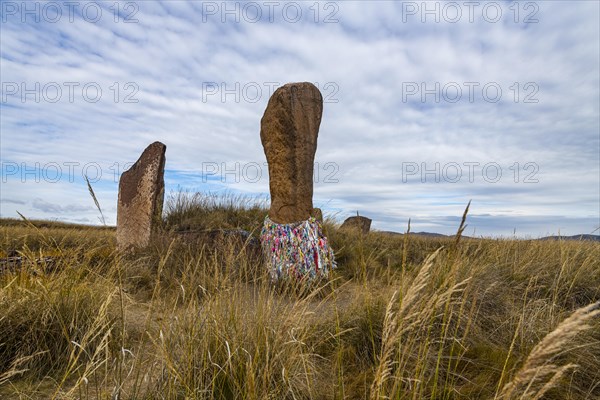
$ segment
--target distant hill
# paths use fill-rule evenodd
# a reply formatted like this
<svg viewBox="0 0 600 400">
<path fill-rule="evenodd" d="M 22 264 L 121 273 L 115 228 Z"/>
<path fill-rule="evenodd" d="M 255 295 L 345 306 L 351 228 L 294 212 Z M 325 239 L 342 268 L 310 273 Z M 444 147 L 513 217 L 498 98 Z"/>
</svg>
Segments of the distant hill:
<svg viewBox="0 0 600 400">
<path fill-rule="evenodd" d="M 437 233 L 427 232 L 410 232 L 410 235 L 414 235 L 427 237 L 436 238 L 446 238 L 453 237 L 456 235 L 446 235 Z M 387 234 L 392 235 L 399 235 L 401 236 L 405 233 L 401 233 L 392 231 L 373 231 L 375 232 Z M 460 237 L 465 238 L 470 238 L 469 236 L 463 235 Z"/>
<path fill-rule="evenodd" d="M 414 232 L 410 234 L 430 237 L 446 237 L 455 236 L 453 235 L 446 235 L 437 233 L 425 232 Z M 465 237 L 467 236 L 462 236 Z"/>
<path fill-rule="evenodd" d="M 69 229 L 94 230 L 102 230 L 100 229 L 112 230 L 116 229 L 116 226 L 108 226 L 84 224 L 49 220 L 43 220 L 29 219 L 26 221 L 16 218 L 0 218 L 0 227 L 27 226 L 32 225 L 38 228 L 65 228 Z"/>
<path fill-rule="evenodd" d="M 582 234 L 577 234 L 579 235 L 565 236 L 556 236 L 558 235 L 543 237 L 537 240 L 568 240 L 589 241 L 600 241 L 600 235 Z"/>
<path fill-rule="evenodd" d="M 585 241 L 596 241 L 600 242 L 600 235 L 584 234 L 576 234 L 578 235 L 566 236 L 559 236 L 557 235 L 544 237 L 532 240 L 564 240 Z M 427 232 L 411 232 L 410 235 L 415 235 L 433 238 L 453 237 L 455 235 L 446 235 L 437 233 Z M 393 235 L 403 235 L 403 233 L 396 232 L 392 231 L 376 231 L 376 232 Z M 462 238 L 471 238 L 471 237 L 463 235 L 462 234 Z M 524 238 L 523 240 L 531 240 L 531 239 Z"/>
</svg>

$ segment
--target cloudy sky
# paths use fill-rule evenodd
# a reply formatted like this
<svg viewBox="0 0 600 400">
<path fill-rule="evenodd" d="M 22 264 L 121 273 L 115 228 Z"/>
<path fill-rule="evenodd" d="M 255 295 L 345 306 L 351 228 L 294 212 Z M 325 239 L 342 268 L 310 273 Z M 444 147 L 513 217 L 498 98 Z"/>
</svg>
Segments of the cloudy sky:
<svg viewBox="0 0 600 400">
<path fill-rule="evenodd" d="M 410 217 L 413 231 L 454 233 L 467 202 L 472 199 L 467 235 L 538 236 L 549 234 L 591 233 L 600 227 L 600 186 L 599 1 L 476 2 L 396 2 L 392 1 L 294 2 L 125 1 L 25 2 L 1 1 L 1 8 L 1 216 L 53 219 L 98 224 L 98 216 L 82 176 L 88 175 L 110 224 L 115 224 L 118 175 L 137 159 L 147 145 L 158 139 L 167 145 L 166 193 L 181 190 L 268 196 L 268 175 L 259 135 L 261 118 L 272 90 L 288 82 L 309 81 L 316 84 L 324 95 L 324 110 L 315 165 L 315 205 L 340 220 L 357 212 L 372 218 L 374 229 L 404 231 Z"/>
</svg>

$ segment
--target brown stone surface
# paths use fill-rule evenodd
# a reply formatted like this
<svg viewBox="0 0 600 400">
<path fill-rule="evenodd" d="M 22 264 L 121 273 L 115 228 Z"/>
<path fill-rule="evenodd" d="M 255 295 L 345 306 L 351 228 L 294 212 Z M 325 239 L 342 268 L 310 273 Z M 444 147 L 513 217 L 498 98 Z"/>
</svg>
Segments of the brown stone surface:
<svg viewBox="0 0 600 400">
<path fill-rule="evenodd" d="M 160 142 L 154 142 L 146 148 L 140 157 L 132 167 L 120 176 L 117 212 L 117 241 L 119 249 L 128 249 L 132 247 L 143 247 L 148 245 L 152 233 L 161 219 L 164 196 L 164 174 L 166 146 Z"/>
<path fill-rule="evenodd" d="M 313 178 L 313 167 L 318 135 L 323 109 L 323 98 L 317 87 L 307 82 L 289 83 L 277 89 L 271 97 L 261 120 L 261 140 L 268 163 L 271 200 L 269 218 L 276 223 L 292 223 L 308 219 L 312 212 Z"/>
<path fill-rule="evenodd" d="M 311 215 L 313 217 L 318 221 L 321 222 L 323 222 L 323 214 L 321 209 L 319 208 L 313 208 Z"/>
<path fill-rule="evenodd" d="M 365 234 L 369 233 L 372 220 L 366 217 L 362 216 L 354 216 L 346 219 L 342 225 L 341 225 L 340 229 L 353 230 L 357 230 L 362 233 Z"/>
</svg>

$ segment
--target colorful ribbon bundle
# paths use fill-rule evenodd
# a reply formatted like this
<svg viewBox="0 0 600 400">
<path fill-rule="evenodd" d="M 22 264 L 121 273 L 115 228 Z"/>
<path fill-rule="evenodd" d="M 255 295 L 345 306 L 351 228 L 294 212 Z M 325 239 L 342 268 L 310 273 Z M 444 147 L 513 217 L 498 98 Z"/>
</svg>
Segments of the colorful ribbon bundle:
<svg viewBox="0 0 600 400">
<path fill-rule="evenodd" d="M 281 279 L 311 280 L 322 277 L 327 278 L 330 270 L 336 267 L 333 251 L 329 245 L 327 239 L 323 234 L 320 223 L 312 217 L 305 221 L 288 224 L 279 224 L 271 221 L 267 215 L 261 234 L 261 242 L 272 280 L 277 281 Z"/>
</svg>

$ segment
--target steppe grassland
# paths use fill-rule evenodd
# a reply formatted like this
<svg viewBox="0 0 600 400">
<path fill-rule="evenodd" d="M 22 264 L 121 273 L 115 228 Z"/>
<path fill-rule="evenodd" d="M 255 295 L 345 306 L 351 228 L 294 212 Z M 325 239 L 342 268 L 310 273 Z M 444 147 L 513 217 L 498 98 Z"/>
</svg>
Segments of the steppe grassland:
<svg viewBox="0 0 600 400">
<path fill-rule="evenodd" d="M 165 207 L 164 232 L 145 250 L 124 257 L 115 251 L 114 229 L 32 221 L 1 220 L 0 258 L 16 253 L 24 259 L 22 267 L 5 269 L 0 276 L 0 398 L 15 399 L 190 399 L 295 399 L 600 399 L 600 244 L 590 242 L 499 239 L 434 238 L 373 232 L 366 236 L 340 230 L 331 218 L 323 226 L 336 252 L 338 268 L 330 281 L 307 287 L 271 284 L 258 253 L 236 238 L 175 233 L 182 230 L 247 229 L 256 238 L 266 212 L 265 203 L 254 199 L 181 194 L 172 196 Z"/>
</svg>

